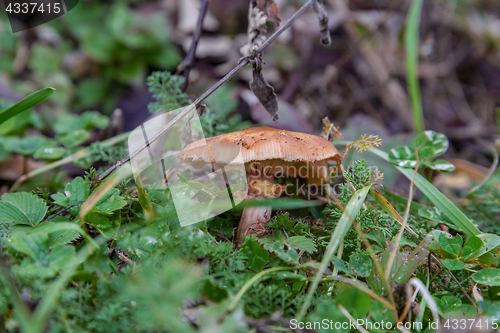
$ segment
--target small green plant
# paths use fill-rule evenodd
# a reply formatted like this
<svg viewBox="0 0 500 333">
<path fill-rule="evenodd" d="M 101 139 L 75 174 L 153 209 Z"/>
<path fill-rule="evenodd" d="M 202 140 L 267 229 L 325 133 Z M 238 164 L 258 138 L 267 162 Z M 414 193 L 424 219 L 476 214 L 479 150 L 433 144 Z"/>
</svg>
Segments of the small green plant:
<svg viewBox="0 0 500 333">
<path fill-rule="evenodd" d="M 427 167 L 433 170 L 448 172 L 455 170 L 453 164 L 443 160 L 439 160 L 433 161 L 434 158 L 443 154 L 448 150 L 449 144 L 448 140 L 444 134 L 428 130 L 418 135 L 415 139 L 414 146 L 404 146 L 393 149 L 389 152 L 389 158 L 390 162 L 401 167 L 410 168 L 415 168 L 417 165 L 417 155 L 421 167 Z"/>
</svg>

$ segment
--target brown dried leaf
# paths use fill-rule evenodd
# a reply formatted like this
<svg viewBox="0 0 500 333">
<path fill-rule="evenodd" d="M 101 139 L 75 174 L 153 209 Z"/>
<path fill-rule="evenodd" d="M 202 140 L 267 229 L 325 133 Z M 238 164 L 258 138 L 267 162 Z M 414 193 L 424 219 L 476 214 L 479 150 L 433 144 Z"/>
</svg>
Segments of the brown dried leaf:
<svg viewBox="0 0 500 333">
<path fill-rule="evenodd" d="M 253 2 L 253 7 L 257 7 L 262 11 L 265 13 L 269 20 L 275 22 L 278 27 L 279 25 L 282 20 L 279 16 L 279 14 L 280 10 L 278 5 L 273 1 L 275 0 L 257 0 Z"/>
<path fill-rule="evenodd" d="M 258 99 L 265 108 L 271 115 L 274 122 L 277 123 L 279 119 L 278 110 L 278 104 L 276 95 L 273 88 L 262 75 L 262 67 L 257 62 L 253 64 L 253 78 L 250 83 L 250 87 L 253 92 Z"/>
</svg>

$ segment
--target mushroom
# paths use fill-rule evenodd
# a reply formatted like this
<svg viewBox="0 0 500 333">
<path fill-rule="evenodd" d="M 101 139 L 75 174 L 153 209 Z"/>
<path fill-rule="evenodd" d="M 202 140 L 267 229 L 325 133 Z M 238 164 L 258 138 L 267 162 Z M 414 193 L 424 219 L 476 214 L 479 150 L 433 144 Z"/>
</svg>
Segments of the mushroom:
<svg viewBox="0 0 500 333">
<path fill-rule="evenodd" d="M 339 161 L 341 156 L 332 143 L 319 136 L 264 127 L 254 127 L 243 130 L 193 142 L 180 153 L 179 158 L 185 162 L 198 167 L 205 163 L 224 165 L 244 164 L 247 177 L 248 190 L 247 198 L 277 198 L 284 192 L 285 186 L 273 184 L 274 178 L 278 176 L 297 177 L 305 178 L 309 184 L 321 187 L 329 179 L 327 160 Z M 261 235 L 265 232 L 265 227 L 271 216 L 271 207 L 245 207 L 242 214 L 237 234 L 237 241 L 240 245 L 243 240 L 243 235 L 247 236 L 252 234 Z"/>
</svg>

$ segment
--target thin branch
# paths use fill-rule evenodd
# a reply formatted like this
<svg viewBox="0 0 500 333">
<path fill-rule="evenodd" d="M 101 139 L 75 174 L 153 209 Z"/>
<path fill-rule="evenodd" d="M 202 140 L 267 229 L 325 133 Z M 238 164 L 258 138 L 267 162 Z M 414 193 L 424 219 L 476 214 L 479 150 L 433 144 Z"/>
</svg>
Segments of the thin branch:
<svg viewBox="0 0 500 333">
<path fill-rule="evenodd" d="M 122 160 L 117 162 L 100 176 L 99 180 L 103 180 L 115 170 L 135 157 L 146 148 L 169 130 L 176 123 L 195 109 L 200 106 L 202 102 L 221 86 L 230 79 L 242 68 L 250 62 L 250 57 L 245 57 L 233 69 L 190 105 L 188 106 L 166 125 L 161 129 L 145 143 L 136 150 Z M 293 16 L 267 39 L 257 51 L 256 53 L 259 54 L 265 49 L 282 33 L 302 14 L 317 0 L 308 0 Z"/>
<path fill-rule="evenodd" d="M 68 207 L 64 208 L 52 215 L 48 217 L 43 221 L 49 221 L 51 220 L 57 216 L 63 213 L 68 211 L 72 208 L 81 204 L 85 202 L 85 200 L 83 200 Z"/>
<path fill-rule="evenodd" d="M 185 58 L 182 62 L 177 68 L 177 74 L 183 73 L 185 79 L 184 83 L 181 87 L 181 89 L 184 93 L 186 91 L 189 83 L 189 77 L 190 71 L 193 66 L 197 46 L 200 39 L 203 27 L 203 23 L 208 9 L 208 4 L 209 0 L 202 0 L 200 8 L 196 27 L 192 37 L 192 42 L 189 50 Z"/>
<path fill-rule="evenodd" d="M 468 299 L 478 312 L 479 314 L 480 312 L 480 310 L 477 305 L 468 294 L 457 279 L 456 278 L 451 272 L 451 271 L 444 266 L 440 260 L 436 256 L 432 255 L 432 256 L 448 273 L 453 279 L 466 297 Z"/>
</svg>

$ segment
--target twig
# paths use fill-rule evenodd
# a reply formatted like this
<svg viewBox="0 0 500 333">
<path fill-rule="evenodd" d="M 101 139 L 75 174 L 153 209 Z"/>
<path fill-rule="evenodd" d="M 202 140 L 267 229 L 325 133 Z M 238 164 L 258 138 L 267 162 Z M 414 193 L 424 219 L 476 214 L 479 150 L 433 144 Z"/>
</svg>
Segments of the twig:
<svg viewBox="0 0 500 333">
<path fill-rule="evenodd" d="M 44 221 L 49 221 L 56 217 L 57 216 L 69 210 L 74 207 L 79 205 L 85 202 L 85 200 L 84 200 L 70 206 L 63 209 L 62 209 L 56 213 L 46 218 Z"/>
<path fill-rule="evenodd" d="M 130 162 L 130 160 L 136 156 L 169 130 L 172 126 L 196 108 L 208 97 L 216 90 L 235 75 L 238 71 L 250 62 L 250 57 L 245 57 L 228 73 L 201 96 L 188 106 L 166 125 L 161 129 L 145 143 L 136 150 L 122 160 L 117 162 L 100 176 L 99 180 L 103 180 L 119 167 L 124 164 Z M 293 16 L 267 39 L 257 51 L 256 53 L 259 54 L 265 49 L 282 33 L 302 14 L 317 0 L 308 0 Z"/>
<path fill-rule="evenodd" d="M 185 58 L 182 62 L 177 68 L 177 74 L 182 72 L 185 79 L 184 83 L 181 87 L 181 89 L 184 93 L 186 91 L 189 83 L 189 74 L 194 62 L 196 50 L 202 31 L 203 27 L 203 23 L 208 9 L 208 4 L 209 0 L 202 0 L 200 8 L 196 27 L 192 37 L 192 42 L 189 50 Z"/>
<path fill-rule="evenodd" d="M 461 285 L 459 281 L 456 278 L 451 272 L 451 271 L 444 266 L 440 260 L 436 256 L 432 255 L 433 258 L 446 270 L 456 283 L 463 293 L 479 313 L 480 313 L 480 310 L 477 305 L 472 299 Z"/>
</svg>

